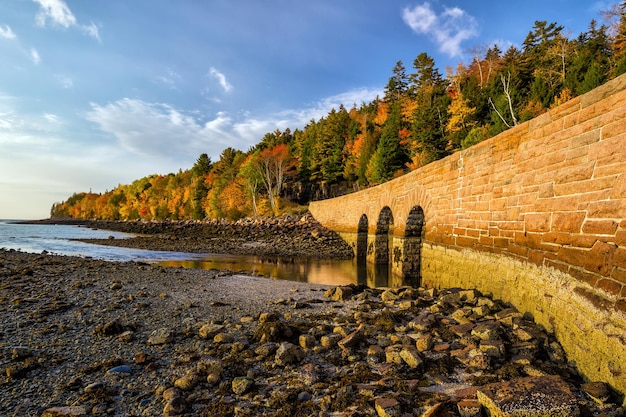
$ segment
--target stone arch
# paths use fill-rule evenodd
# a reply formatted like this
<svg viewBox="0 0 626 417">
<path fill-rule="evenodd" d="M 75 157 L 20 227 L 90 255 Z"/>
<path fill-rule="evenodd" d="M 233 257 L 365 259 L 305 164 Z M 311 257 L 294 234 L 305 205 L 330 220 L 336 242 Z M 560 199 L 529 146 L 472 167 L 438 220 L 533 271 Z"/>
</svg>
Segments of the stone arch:
<svg viewBox="0 0 626 417">
<path fill-rule="evenodd" d="M 390 247 L 389 242 L 391 233 L 393 226 L 393 214 L 391 210 L 387 205 L 380 210 L 376 228 L 375 241 L 375 254 L 374 263 L 380 265 L 388 265 L 390 261 Z"/>
<path fill-rule="evenodd" d="M 404 258 L 402 265 L 402 273 L 406 284 L 416 287 L 421 286 L 421 252 L 423 229 L 425 218 L 424 210 L 419 205 L 411 208 L 406 222 L 403 249 Z"/>
<path fill-rule="evenodd" d="M 368 234 L 369 226 L 369 222 L 368 218 L 366 214 L 362 214 L 359 220 L 358 225 L 357 231 L 356 254 L 357 261 L 365 261 L 367 256 Z"/>
</svg>

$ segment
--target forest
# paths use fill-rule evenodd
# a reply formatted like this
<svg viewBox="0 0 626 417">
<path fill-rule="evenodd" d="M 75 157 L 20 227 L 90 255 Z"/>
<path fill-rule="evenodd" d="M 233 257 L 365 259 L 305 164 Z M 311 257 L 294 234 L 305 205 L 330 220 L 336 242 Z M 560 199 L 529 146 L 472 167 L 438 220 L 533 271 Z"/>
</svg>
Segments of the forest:
<svg viewBox="0 0 626 417">
<path fill-rule="evenodd" d="M 217 161 L 211 161 L 207 154 L 201 154 L 190 169 L 164 175 L 151 175 L 103 193 L 76 193 L 63 202 L 52 204 L 51 217 L 118 220 L 192 220 L 268 216 L 304 212 L 309 201 L 342 195 L 382 183 L 477 143 L 536 116 L 572 98 L 585 93 L 626 71 L 626 0 L 607 12 L 607 25 L 591 21 L 587 31 L 574 38 L 566 37 L 563 26 L 555 22 L 536 21 L 520 47 L 513 46 L 503 52 L 497 45 L 472 48 L 472 61 L 440 72 L 428 53 L 419 53 L 408 70 L 400 60 L 393 67 L 382 97 L 347 108 L 343 104 L 318 120 L 312 120 L 302 129 L 267 132 L 249 151 L 225 148 Z"/>
</svg>

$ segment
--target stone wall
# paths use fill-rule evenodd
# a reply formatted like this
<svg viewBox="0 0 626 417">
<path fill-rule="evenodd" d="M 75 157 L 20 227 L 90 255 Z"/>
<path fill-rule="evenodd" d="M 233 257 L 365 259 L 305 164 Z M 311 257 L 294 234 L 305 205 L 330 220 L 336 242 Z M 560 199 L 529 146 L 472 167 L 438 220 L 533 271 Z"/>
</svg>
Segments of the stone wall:
<svg viewBox="0 0 626 417">
<path fill-rule="evenodd" d="M 589 379 L 608 382 L 619 391 L 626 392 L 626 304 L 626 76 L 622 76 L 590 92 L 495 137 L 382 185 L 342 197 L 311 203 L 310 212 L 322 224 L 340 233 L 356 245 L 359 221 L 368 226 L 368 259 L 375 259 L 371 245 L 377 238 L 377 223 L 382 212 L 392 213 L 388 230 L 392 240 L 390 262 L 402 261 L 407 219 L 412 208 L 421 207 L 424 217 L 420 256 L 421 282 L 434 287 L 451 286 L 474 287 L 511 302 L 521 309 L 534 315 L 537 321 L 556 334 L 570 358 Z M 398 273 L 403 269 L 396 265 L 392 269 Z"/>
</svg>

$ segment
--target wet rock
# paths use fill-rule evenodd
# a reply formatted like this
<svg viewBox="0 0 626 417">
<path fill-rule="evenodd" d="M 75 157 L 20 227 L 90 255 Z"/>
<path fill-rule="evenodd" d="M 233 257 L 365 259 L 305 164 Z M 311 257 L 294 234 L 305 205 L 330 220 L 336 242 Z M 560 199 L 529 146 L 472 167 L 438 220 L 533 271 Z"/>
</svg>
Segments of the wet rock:
<svg viewBox="0 0 626 417">
<path fill-rule="evenodd" d="M 581 415 L 576 399 L 567 384 L 558 376 L 547 376 L 545 377 L 532 377 L 518 378 L 504 382 L 489 384 L 478 389 L 477 394 L 478 401 L 487 409 L 492 416 L 511 417 L 517 416 L 534 417 L 573 417 Z"/>
</svg>

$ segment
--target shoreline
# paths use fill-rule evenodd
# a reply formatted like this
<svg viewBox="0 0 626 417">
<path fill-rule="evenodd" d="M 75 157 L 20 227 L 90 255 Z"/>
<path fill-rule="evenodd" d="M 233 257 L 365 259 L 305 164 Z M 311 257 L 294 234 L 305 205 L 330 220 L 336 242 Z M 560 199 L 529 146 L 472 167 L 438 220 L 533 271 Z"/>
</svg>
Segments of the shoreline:
<svg viewBox="0 0 626 417">
<path fill-rule="evenodd" d="M 87 243 L 150 250 L 195 253 L 206 253 L 259 256 L 269 259 L 282 258 L 333 259 L 353 259 L 353 249 L 335 233 L 323 227 L 309 215 L 300 217 L 290 217 L 251 219 L 244 219 L 234 222 L 219 220 L 197 221 L 119 221 L 64 219 L 47 219 L 18 222 L 24 224 L 62 224 L 135 234 L 136 237 L 121 239 L 76 239 Z"/>
<path fill-rule="evenodd" d="M 584 417 L 598 414 L 623 415 L 613 392 L 601 404 L 591 399 L 590 390 L 567 361 L 553 337 L 508 305 L 472 290 L 394 289 L 372 289 L 355 285 L 340 287 L 246 276 L 223 271 L 170 268 L 135 262 L 117 262 L 1 250 L 0 255 L 0 395 L 0 416 L 47 416 L 118 415 L 131 416 L 178 415 L 192 417 L 242 415 L 305 415 L 338 416 L 351 411 L 356 415 L 421 415 L 433 407 L 445 408 L 451 416 L 459 416 L 460 410 L 487 408 L 489 402 L 480 396 L 513 389 L 545 389 L 547 384 L 558 389 L 544 392 L 541 406 L 566 407 Z"/>
</svg>

